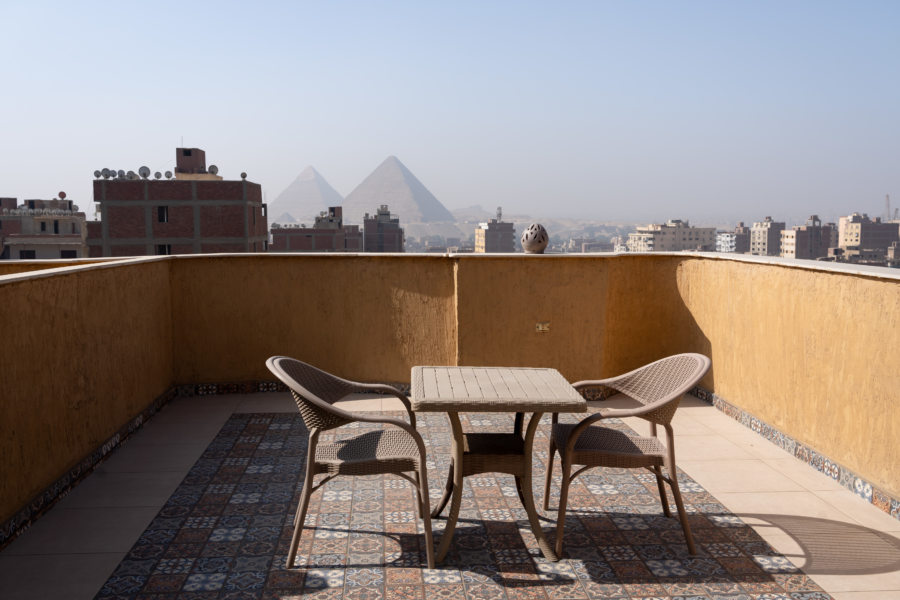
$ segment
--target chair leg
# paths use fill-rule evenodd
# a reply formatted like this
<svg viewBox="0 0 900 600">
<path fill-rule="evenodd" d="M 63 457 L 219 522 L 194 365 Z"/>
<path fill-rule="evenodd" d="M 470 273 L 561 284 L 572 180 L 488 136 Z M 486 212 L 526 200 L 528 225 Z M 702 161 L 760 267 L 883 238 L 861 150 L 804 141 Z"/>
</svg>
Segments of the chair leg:
<svg viewBox="0 0 900 600">
<path fill-rule="evenodd" d="M 555 552 L 558 557 L 562 559 L 562 551 L 567 499 L 568 492 L 570 481 L 571 464 L 568 458 L 561 457 L 561 466 L 562 476 L 557 520 L 556 527 Z"/>
<path fill-rule="evenodd" d="M 656 477 L 661 502 L 665 517 L 672 517 L 668 501 L 667 493 L 665 488 L 660 466 L 657 465 L 653 467 L 653 471 Z"/>
<path fill-rule="evenodd" d="M 422 510 L 422 505 L 421 488 L 419 476 L 417 471 L 413 473 L 413 478 L 415 482 L 415 494 L 416 498 L 415 509 L 415 518 L 417 519 L 421 518 Z"/>
<path fill-rule="evenodd" d="M 294 530 L 289 549 L 286 565 L 287 570 L 292 568 L 296 555 L 313 487 L 313 481 L 316 473 L 315 462 L 316 447 L 320 431 L 316 428 L 312 428 L 309 433 L 305 476 L 299 505 L 294 520 Z"/>
<path fill-rule="evenodd" d="M 432 534 L 429 495 L 427 480 L 426 466 L 424 460 L 420 464 L 421 475 L 417 474 L 417 479 L 419 483 L 418 493 L 420 505 L 420 512 L 423 522 L 425 536 L 426 554 L 428 569 L 435 569 L 435 560 L 433 538 Z"/>
<path fill-rule="evenodd" d="M 675 501 L 680 520 L 686 540 L 689 551 L 692 556 L 697 553 L 690 528 L 677 480 L 674 467 L 669 472 L 670 483 Z"/>
<path fill-rule="evenodd" d="M 554 456 L 556 451 L 555 440 L 551 437 L 548 454 L 543 500 L 543 511 L 549 511 L 549 502 L 552 474 L 554 462 Z"/>
<path fill-rule="evenodd" d="M 291 569 L 295 560 L 300 539 L 310 499 L 313 484 L 314 472 L 310 464 L 307 468 L 307 473 L 304 482 L 300 501 L 294 520 L 294 530 L 286 563 L 286 568 Z"/>
</svg>

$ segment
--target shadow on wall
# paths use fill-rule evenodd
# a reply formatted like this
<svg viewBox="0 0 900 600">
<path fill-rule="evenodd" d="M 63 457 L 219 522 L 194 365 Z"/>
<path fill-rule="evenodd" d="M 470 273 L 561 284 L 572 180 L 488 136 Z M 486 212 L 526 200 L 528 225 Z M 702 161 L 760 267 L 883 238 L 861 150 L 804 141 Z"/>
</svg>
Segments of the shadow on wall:
<svg viewBox="0 0 900 600">
<path fill-rule="evenodd" d="M 679 285 L 679 273 L 683 257 L 635 256 L 619 256 L 611 265 L 607 290 L 606 317 L 601 354 L 597 362 L 602 365 L 600 377 L 608 377 L 627 372 L 664 357 L 685 352 L 699 353 L 711 358 L 712 366 L 699 385 L 712 391 L 716 362 L 711 343 L 695 319 L 684 300 Z"/>
</svg>

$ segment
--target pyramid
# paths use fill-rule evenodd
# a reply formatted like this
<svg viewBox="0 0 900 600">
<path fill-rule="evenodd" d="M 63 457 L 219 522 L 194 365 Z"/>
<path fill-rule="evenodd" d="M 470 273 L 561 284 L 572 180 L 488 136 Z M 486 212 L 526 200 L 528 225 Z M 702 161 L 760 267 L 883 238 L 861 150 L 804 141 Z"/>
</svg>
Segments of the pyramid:
<svg viewBox="0 0 900 600">
<path fill-rule="evenodd" d="M 454 222 L 455 218 L 419 180 L 394 156 L 390 156 L 345 198 L 343 205 L 344 223 L 362 225 L 364 213 L 375 214 L 380 205 L 387 205 L 392 215 L 400 218 L 401 225 L 405 223 Z"/>
<path fill-rule="evenodd" d="M 308 166 L 298 177 L 269 204 L 268 215 L 278 215 L 278 219 L 270 221 L 284 223 L 285 214 L 293 218 L 293 222 L 302 222 L 311 226 L 316 216 L 331 206 L 340 206 L 343 202 L 343 198 L 312 166 Z"/>
</svg>

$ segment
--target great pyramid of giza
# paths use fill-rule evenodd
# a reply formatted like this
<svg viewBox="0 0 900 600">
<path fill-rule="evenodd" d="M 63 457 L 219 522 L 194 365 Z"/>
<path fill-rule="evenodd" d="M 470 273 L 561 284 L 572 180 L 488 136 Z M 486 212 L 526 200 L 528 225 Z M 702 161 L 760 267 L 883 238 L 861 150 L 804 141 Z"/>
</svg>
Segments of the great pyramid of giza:
<svg viewBox="0 0 900 600">
<path fill-rule="evenodd" d="M 374 214 L 380 205 L 387 205 L 392 215 L 400 218 L 401 225 L 406 223 L 454 222 L 455 218 L 420 181 L 413 173 L 394 156 L 389 156 L 361 183 L 343 201 L 343 212 L 344 222 L 348 224 L 362 224 L 364 213 Z"/>
</svg>

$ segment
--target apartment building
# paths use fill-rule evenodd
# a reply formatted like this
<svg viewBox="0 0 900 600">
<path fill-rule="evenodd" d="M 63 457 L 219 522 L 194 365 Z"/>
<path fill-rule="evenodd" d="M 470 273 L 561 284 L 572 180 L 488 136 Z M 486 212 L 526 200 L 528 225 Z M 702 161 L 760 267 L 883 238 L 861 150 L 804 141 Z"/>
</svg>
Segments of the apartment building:
<svg viewBox="0 0 900 600">
<path fill-rule="evenodd" d="M 325 212 L 316 217 L 313 227 L 289 224 L 274 224 L 271 229 L 272 242 L 268 249 L 272 252 L 363 252 L 363 237 L 358 225 L 343 225 L 342 206 L 331 207 Z"/>
<path fill-rule="evenodd" d="M 502 213 L 498 210 L 497 218 L 491 219 L 489 221 L 480 223 L 475 229 L 475 253 L 511 253 L 516 252 L 516 235 L 514 223 L 501 221 Z"/>
<path fill-rule="evenodd" d="M 867 214 L 854 213 L 848 216 L 839 218 L 838 233 L 838 246 L 846 250 L 855 249 L 880 249 L 886 251 L 893 242 L 900 241 L 900 225 L 896 222 L 884 222 L 878 217 L 870 219 Z"/>
<path fill-rule="evenodd" d="M 207 169 L 205 152 L 197 148 L 177 148 L 174 179 L 168 171 L 164 180 L 158 171 L 151 180 L 149 168 L 142 167 L 139 175 L 129 172 L 104 170 L 95 172 L 94 197 L 102 220 L 88 223 L 88 244 L 90 256 L 136 256 L 140 255 L 241 252 L 265 252 L 268 245 L 267 215 L 260 184 L 248 181 L 244 172 L 239 180 L 223 180 L 214 164 Z"/>
<path fill-rule="evenodd" d="M 58 198 L 49 200 L 39 199 L 29 199 L 18 205 L 16 198 L 0 198 L 0 260 L 80 258 L 87 256 L 85 216 L 71 200 L 67 200 L 65 192 L 60 192 Z"/>
<path fill-rule="evenodd" d="M 837 245 L 838 234 L 836 225 L 832 223 L 823 224 L 817 215 L 811 215 L 804 226 L 796 226 L 789 230 L 781 231 L 780 255 L 787 258 L 808 259 L 815 259 L 828 256 L 828 249 Z"/>
<path fill-rule="evenodd" d="M 747 253 L 750 249 L 750 228 L 746 227 L 743 222 L 739 222 L 733 231 L 722 231 L 716 233 L 716 251 L 727 253 Z"/>
<path fill-rule="evenodd" d="M 775 222 L 770 216 L 766 216 L 763 221 L 753 223 L 750 230 L 750 254 L 768 256 L 780 256 L 781 233 L 785 228 L 785 222 Z"/>
<path fill-rule="evenodd" d="M 399 217 L 392 217 L 387 205 L 381 205 L 374 216 L 365 213 L 363 223 L 363 243 L 365 252 L 404 252 L 404 231 L 399 224 Z"/>
<path fill-rule="evenodd" d="M 642 227 L 638 227 L 635 232 L 629 233 L 626 244 L 629 252 L 655 252 L 700 251 L 713 251 L 716 247 L 716 228 L 694 227 L 690 226 L 688 221 L 676 220 L 670 220 L 663 224 L 652 224 Z"/>
</svg>

